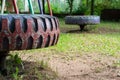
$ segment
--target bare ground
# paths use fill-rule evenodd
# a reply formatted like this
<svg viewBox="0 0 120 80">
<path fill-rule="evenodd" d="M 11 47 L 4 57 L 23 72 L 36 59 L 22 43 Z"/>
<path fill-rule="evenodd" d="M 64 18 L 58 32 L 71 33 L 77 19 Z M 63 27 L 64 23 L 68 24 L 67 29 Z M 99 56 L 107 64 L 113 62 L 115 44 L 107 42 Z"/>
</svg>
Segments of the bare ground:
<svg viewBox="0 0 120 80">
<path fill-rule="evenodd" d="M 80 55 L 79 53 L 73 54 L 66 54 L 62 53 L 52 54 L 48 55 L 47 53 L 41 53 L 36 52 L 38 53 L 28 54 L 20 54 L 20 56 L 24 62 L 23 61 L 25 68 L 27 74 L 24 80 L 120 80 L 120 62 L 118 65 L 117 62 L 120 61 L 119 57 L 115 57 L 107 55 L 105 55 L 97 53 L 88 53 Z M 39 72 L 46 73 L 50 76 L 49 77 L 45 79 L 41 79 L 36 76 L 36 71 L 35 73 L 34 67 L 37 67 L 37 71 Z M 42 69 L 41 68 L 38 64 L 41 60 L 47 61 L 51 69 L 46 70 Z M 109 33 L 120 32 L 117 30 L 113 30 L 100 28 L 99 31 L 100 32 L 94 32 L 95 33 Z M 66 33 L 82 33 L 78 30 L 79 28 L 78 26 L 78 29 L 65 29 L 61 30 Z M 13 80 L 8 77 L 7 76 L 7 80 Z M 57 73 L 58 77 L 57 78 L 53 76 L 56 76 Z M 89 33 L 93 33 L 93 32 L 89 32 Z M 3 80 L 2 78 L 1 80 Z M 50 77 L 51 76 L 53 77 Z"/>
<path fill-rule="evenodd" d="M 42 60 L 48 61 L 49 66 L 51 67 L 52 71 L 55 71 L 58 76 L 59 77 L 54 80 L 120 80 L 120 67 L 116 64 L 119 59 L 120 58 L 117 58 L 110 56 L 105 55 L 96 53 L 87 54 L 79 55 L 78 54 L 72 55 L 72 54 L 68 56 L 66 53 L 66 55 L 64 54 L 54 54 L 47 56 L 45 53 L 44 56 L 41 52 L 41 54 L 37 53 L 35 53 L 31 55 L 26 54 L 28 55 L 21 55 L 22 59 L 25 60 L 26 60 L 27 57 L 31 58 L 30 59 L 30 62 L 34 62 Z M 31 64 L 27 64 L 27 66 L 31 67 Z M 32 79 L 35 80 L 39 80 L 37 79 Z M 27 59 L 28 60 L 29 62 L 29 59 Z"/>
<path fill-rule="evenodd" d="M 69 61 L 58 59 L 52 59 L 50 63 L 52 64 L 53 69 L 57 68 L 57 70 L 61 79 L 62 80 L 118 80 L 120 79 L 119 74 L 120 68 L 114 67 L 113 64 L 115 61 L 115 59 L 109 56 L 105 56 L 97 54 L 88 54 L 84 55 L 80 57 L 73 57 L 77 59 L 73 60 L 69 60 Z"/>
</svg>

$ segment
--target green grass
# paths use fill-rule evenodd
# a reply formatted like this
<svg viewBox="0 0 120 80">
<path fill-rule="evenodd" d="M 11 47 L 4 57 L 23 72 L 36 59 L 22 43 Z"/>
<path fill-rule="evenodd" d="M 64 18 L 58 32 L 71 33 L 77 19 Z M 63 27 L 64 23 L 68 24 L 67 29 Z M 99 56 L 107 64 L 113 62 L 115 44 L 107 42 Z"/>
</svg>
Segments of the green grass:
<svg viewBox="0 0 120 80">
<path fill-rule="evenodd" d="M 49 55 L 49 54 L 53 54 L 53 53 L 57 54 L 62 53 L 73 53 L 71 54 L 75 53 L 76 55 L 76 53 L 80 54 L 89 53 L 97 53 L 109 55 L 118 55 L 120 52 L 120 32 L 116 32 L 112 33 L 111 31 L 108 31 L 108 33 L 100 34 L 99 32 L 99 28 L 103 28 L 115 30 L 120 30 L 120 23 L 118 22 L 103 22 L 102 20 L 101 24 L 97 25 L 97 29 L 96 29 L 91 33 L 84 32 L 76 33 L 62 33 L 62 30 L 61 32 L 59 40 L 57 45 L 51 47 L 40 49 L 34 49 L 27 52 L 33 53 L 36 52 L 45 53 Z M 76 25 L 65 25 L 64 20 L 60 18 L 60 28 L 74 28 L 78 29 Z M 98 33 L 95 32 L 98 31 Z"/>
<path fill-rule="evenodd" d="M 79 26 L 75 25 L 66 25 L 63 19 L 60 19 L 60 26 L 61 32 L 59 40 L 57 45 L 51 47 L 39 49 L 25 50 L 17 52 L 18 53 L 29 54 L 27 53 L 32 54 L 36 53 L 39 54 L 44 54 L 44 57 L 48 57 L 48 60 L 46 61 L 49 61 L 50 56 L 54 54 L 56 54 L 61 55 L 58 57 L 61 57 L 62 55 L 66 55 L 65 57 L 63 56 L 63 58 L 66 59 L 71 59 L 70 54 L 79 54 L 81 55 L 86 54 L 90 54 L 94 53 L 98 54 L 109 55 L 111 56 L 120 58 L 120 23 L 118 22 L 106 22 L 102 21 L 101 24 L 95 26 L 97 27 L 93 29 L 95 30 L 87 29 L 91 31 L 87 31 L 82 32 L 66 33 L 62 33 L 63 31 L 61 30 L 70 30 L 75 29 L 73 30 L 79 29 Z M 48 78 L 45 80 L 49 80 L 51 78 L 49 77 L 43 76 L 39 70 L 35 70 L 35 71 L 35 73 L 37 76 L 37 78 L 41 79 Z M 46 68 L 43 62 L 41 62 L 42 67 L 46 69 Z M 88 26 L 88 28 L 92 28 L 94 26 Z M 119 65 L 119 62 L 118 62 L 114 64 L 117 65 Z M 101 70 L 97 69 L 96 72 L 98 72 Z M 17 53 L 15 52 L 10 52 L 13 53 Z M 32 73 L 34 70 L 33 71 L 29 71 Z M 47 66 L 49 67 L 48 64 Z M 56 75 L 55 76 L 56 78 Z"/>
<path fill-rule="evenodd" d="M 120 22 L 115 22 L 105 21 L 101 21 L 100 27 L 103 27 L 113 29 L 119 29 L 120 31 Z"/>
<path fill-rule="evenodd" d="M 118 30 L 120 31 L 120 23 L 118 22 L 103 22 L 102 20 L 101 24 L 97 25 L 97 29 L 94 30 L 97 30 L 99 33 L 99 28 L 103 28 L 110 29 L 108 32 L 109 33 L 100 34 L 92 32 L 94 33 L 90 33 L 85 32 L 81 33 L 61 33 L 59 41 L 57 45 L 57 46 L 52 47 L 46 50 L 55 49 L 55 51 L 65 53 L 77 53 L 81 54 L 86 53 L 97 53 L 109 55 L 116 55 L 120 53 L 120 32 L 116 32 L 115 31 L 112 33 L 111 29 L 113 30 Z M 64 20 L 62 19 L 60 19 L 60 28 L 75 28 L 79 27 L 75 25 L 65 25 Z"/>
</svg>

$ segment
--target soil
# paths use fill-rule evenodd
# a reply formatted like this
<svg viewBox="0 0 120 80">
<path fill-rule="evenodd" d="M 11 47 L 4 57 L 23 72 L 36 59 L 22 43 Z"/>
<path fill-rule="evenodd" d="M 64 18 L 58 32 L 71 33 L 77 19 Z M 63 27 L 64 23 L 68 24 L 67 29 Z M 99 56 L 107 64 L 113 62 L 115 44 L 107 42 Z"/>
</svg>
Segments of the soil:
<svg viewBox="0 0 120 80">
<path fill-rule="evenodd" d="M 57 54 L 51 54 L 49 55 L 41 53 L 35 53 L 31 54 L 20 54 L 21 57 L 24 62 L 24 64 L 26 71 L 28 71 L 29 75 L 28 73 L 24 80 L 120 80 L 120 62 L 118 65 L 117 62 L 119 59 L 112 56 L 100 54 L 96 53 L 86 54 L 79 55 L 81 54 L 69 54 L 69 56 L 61 53 Z M 48 79 L 39 79 L 36 75 L 34 71 L 31 71 L 36 65 L 37 69 L 37 70 L 41 72 L 46 71 L 48 75 L 49 74 L 50 74 Z M 47 61 L 51 70 L 45 70 L 37 66 L 38 64 L 36 63 L 42 60 Z M 55 74 L 57 74 L 57 79 L 55 75 Z"/>
<path fill-rule="evenodd" d="M 31 69 L 35 69 L 32 67 L 35 66 L 37 66 L 37 68 L 37 72 L 38 71 L 46 72 L 51 75 L 48 76 L 53 76 L 54 78 L 54 74 L 57 74 L 58 76 L 58 77 L 53 79 L 53 78 L 50 77 L 48 77 L 52 79 L 40 79 L 43 80 L 120 80 L 120 63 L 118 64 L 117 65 L 117 61 L 120 61 L 120 59 L 119 58 L 107 55 L 100 54 L 98 53 L 94 53 L 88 54 L 88 53 L 80 55 L 79 53 L 73 54 L 69 54 L 69 57 L 68 54 L 59 53 L 57 54 L 51 54 L 49 55 L 45 53 L 44 54 L 40 52 L 41 53 L 25 54 L 20 54 L 20 56 L 24 62 L 25 70 L 27 70 L 29 74 L 30 75 L 26 75 L 28 76 L 23 79 L 26 80 L 41 80 L 37 77 L 36 76 L 34 70 L 31 73 Z M 46 60 L 48 63 L 50 67 L 51 71 L 49 70 L 43 70 L 40 66 L 39 68 L 37 62 L 41 60 Z M 65 27 L 62 31 L 65 33 L 82 33 L 77 29 L 65 29 Z M 102 27 L 98 33 L 101 32 L 101 33 L 108 32 L 108 33 L 112 31 L 113 32 L 119 32 L 116 30 L 112 30 L 102 29 Z M 12 80 L 9 78 L 7 78 L 7 80 Z M 106 30 L 108 31 L 103 31 Z M 91 33 L 93 32 L 88 32 Z M 30 74 L 29 72 L 30 70 Z"/>
<path fill-rule="evenodd" d="M 90 33 L 101 34 L 114 33 L 119 33 L 120 31 L 120 30 L 116 29 L 112 29 L 104 27 L 95 28 L 97 27 L 95 26 L 90 27 L 92 26 L 85 26 L 85 28 L 81 33 L 79 26 L 77 28 L 77 25 L 74 29 L 73 27 L 71 28 L 67 28 L 69 27 L 65 28 L 65 27 L 60 29 L 62 32 L 63 33 L 74 33 L 72 34 L 76 33 L 74 34 L 79 33 L 77 34 L 84 33 Z"/>
<path fill-rule="evenodd" d="M 97 54 L 85 54 L 87 55 L 83 55 L 82 57 L 75 57 L 74 56 L 75 60 L 71 60 L 67 61 L 56 58 L 57 59 L 52 59 L 50 63 L 52 64 L 52 68 L 55 69 L 57 68 L 57 70 L 59 74 L 60 80 L 120 80 L 119 74 L 120 68 L 113 66 L 113 62 L 114 62 L 117 60 L 109 56 L 105 56 Z"/>
</svg>

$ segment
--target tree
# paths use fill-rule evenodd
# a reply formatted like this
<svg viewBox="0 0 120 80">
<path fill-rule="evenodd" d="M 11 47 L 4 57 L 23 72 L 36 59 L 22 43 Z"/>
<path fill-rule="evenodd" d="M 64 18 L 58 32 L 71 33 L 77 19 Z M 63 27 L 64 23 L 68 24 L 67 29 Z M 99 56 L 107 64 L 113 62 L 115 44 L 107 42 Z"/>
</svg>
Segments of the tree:
<svg viewBox="0 0 120 80">
<path fill-rule="evenodd" d="M 90 0 L 86 0 L 86 5 L 88 8 L 89 1 Z"/>
<path fill-rule="evenodd" d="M 69 7 L 70 13 L 71 14 L 72 14 L 73 8 L 73 4 L 74 0 L 66 0 L 67 3 Z"/>
<path fill-rule="evenodd" d="M 17 5 L 20 11 L 24 9 L 25 5 L 24 7 L 24 3 L 23 0 L 17 0 Z"/>
<path fill-rule="evenodd" d="M 94 15 L 94 2 L 96 1 L 92 0 L 91 1 L 91 15 Z"/>
</svg>

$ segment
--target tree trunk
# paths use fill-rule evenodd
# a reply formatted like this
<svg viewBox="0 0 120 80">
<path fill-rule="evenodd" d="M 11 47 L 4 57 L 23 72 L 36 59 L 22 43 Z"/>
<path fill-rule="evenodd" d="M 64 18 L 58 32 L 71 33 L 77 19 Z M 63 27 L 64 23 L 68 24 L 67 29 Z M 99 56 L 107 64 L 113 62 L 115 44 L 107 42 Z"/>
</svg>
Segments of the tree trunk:
<svg viewBox="0 0 120 80">
<path fill-rule="evenodd" d="M 86 5 L 88 8 L 88 4 L 89 2 L 90 1 L 86 0 Z"/>
<path fill-rule="evenodd" d="M 94 0 L 91 0 L 91 15 L 94 15 Z"/>
</svg>

